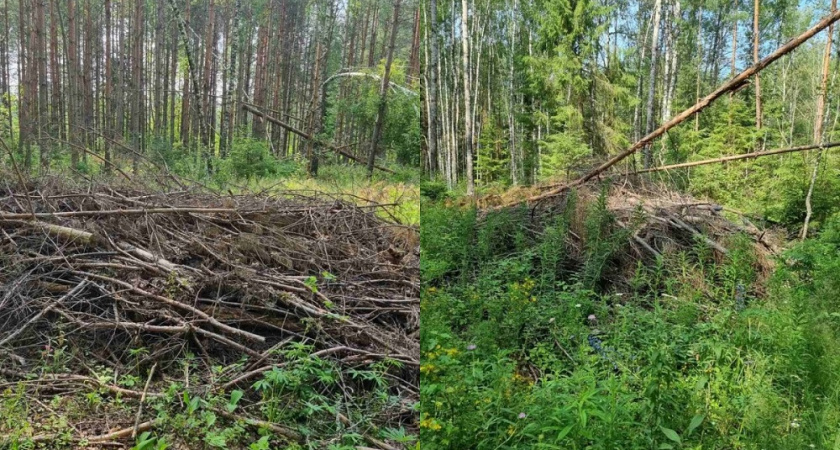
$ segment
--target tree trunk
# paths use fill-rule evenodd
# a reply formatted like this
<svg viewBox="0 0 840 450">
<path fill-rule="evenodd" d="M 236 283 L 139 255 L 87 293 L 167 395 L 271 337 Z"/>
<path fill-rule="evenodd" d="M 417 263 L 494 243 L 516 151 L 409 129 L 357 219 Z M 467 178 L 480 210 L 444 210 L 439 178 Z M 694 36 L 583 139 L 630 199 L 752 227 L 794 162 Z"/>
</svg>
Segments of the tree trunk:
<svg viewBox="0 0 840 450">
<path fill-rule="evenodd" d="M 823 127 L 825 106 L 828 84 L 828 79 L 833 33 L 833 25 L 829 25 L 824 53 L 822 66 L 821 87 L 817 102 L 814 126 L 814 143 L 818 144 L 822 144 L 824 139 Z M 806 214 L 800 239 L 805 240 L 808 234 L 809 225 L 812 215 L 812 198 L 816 180 L 823 153 L 823 148 L 819 148 L 810 179 L 809 188 L 806 197 Z M 837 7 L 837 0 L 832 0 L 832 12 L 836 11 Z"/>
<path fill-rule="evenodd" d="M 437 4 L 437 0 L 430 0 L 430 15 L 428 19 L 428 27 L 430 31 L 428 40 L 428 44 L 431 54 L 427 64 L 429 81 L 425 88 L 425 94 L 427 95 L 429 103 L 428 122 L 427 132 L 428 132 L 427 144 L 429 149 L 430 159 L 430 173 L 434 174 L 438 169 L 437 164 L 439 150 L 438 145 L 438 102 L 437 98 L 438 92 L 438 76 L 439 54 Z"/>
<path fill-rule="evenodd" d="M 516 146 L 515 119 L 515 62 L 514 58 L 515 54 L 515 47 L 517 31 L 516 27 L 517 21 L 515 16 L 510 22 L 510 33 L 509 66 L 508 77 L 509 86 L 508 99 L 509 103 L 508 118 L 508 134 L 510 150 L 510 172 L 512 185 L 516 186 L 520 184 L 521 180 L 521 171 L 520 164 L 522 160 L 520 153 Z M 515 15 L 517 8 L 517 0 L 513 0 L 513 12 Z"/>
<path fill-rule="evenodd" d="M 105 0 L 104 8 L 105 22 L 105 84 L 104 88 L 105 92 L 104 96 L 105 106 L 105 110 L 103 127 L 104 141 L 104 170 L 106 174 L 110 174 L 112 169 L 111 141 L 113 138 L 113 129 L 112 125 L 113 115 L 113 106 L 112 67 L 111 28 L 111 0 Z"/>
<path fill-rule="evenodd" d="M 93 47 L 94 37 L 92 20 L 92 16 L 90 8 L 90 0 L 86 0 L 84 9 L 85 13 L 84 30 L 84 51 L 81 74 L 82 104 L 81 102 L 82 112 L 81 116 L 83 123 L 82 135 L 84 140 L 84 146 L 92 151 L 95 143 L 94 134 L 94 110 L 93 79 L 94 75 L 93 64 Z M 86 161 L 87 159 L 87 152 L 81 152 L 81 158 Z"/>
<path fill-rule="evenodd" d="M 239 21 L 239 17 L 241 6 L 241 0 L 236 0 L 232 16 L 232 22 L 229 39 L 228 83 L 225 101 L 223 108 L 224 117 L 221 124 L 220 143 L 220 155 L 223 159 L 227 156 L 230 144 L 228 134 L 232 137 L 234 126 L 234 105 L 236 89 L 236 61 L 240 36 Z"/>
<path fill-rule="evenodd" d="M 730 66 L 731 74 L 736 73 L 737 43 L 738 29 L 738 23 L 737 16 L 739 0 L 734 0 L 733 11 L 732 39 L 731 62 Z M 730 145 L 732 140 L 733 109 L 734 92 L 730 92 L 729 97 L 728 124 L 729 128 L 727 133 L 729 136 Z"/>
<path fill-rule="evenodd" d="M 473 168 L 473 133 L 471 99 L 470 67 L 469 62 L 470 41 L 468 25 L 468 0 L 461 0 L 461 7 L 462 11 L 461 22 L 462 72 L 464 92 L 464 120 L 465 148 L 466 168 L 465 173 L 467 185 L 467 195 L 471 197 L 475 195 L 475 190 Z"/>
<path fill-rule="evenodd" d="M 180 131 L 180 138 L 185 149 L 189 148 L 191 131 L 191 113 L 192 91 L 196 88 L 192 85 L 193 73 L 194 69 L 191 61 L 184 72 L 182 87 L 182 101 Z M 191 0 L 186 1 L 186 8 L 183 21 L 179 23 L 179 30 L 186 54 L 190 59 L 190 40 L 185 30 L 190 28 L 191 14 Z M 176 0 L 170 0 L 170 7 L 177 13 L 177 7 L 174 2 Z"/>
<path fill-rule="evenodd" d="M 659 33 L 661 5 L 661 0 L 655 0 L 652 26 L 651 55 L 650 67 L 648 85 L 648 93 L 646 115 L 646 134 L 649 134 L 654 128 L 654 111 L 656 76 L 657 63 L 659 50 Z M 646 145 L 643 151 L 643 164 L 645 169 L 650 168 L 652 164 L 652 146 Z"/>
<path fill-rule="evenodd" d="M 389 90 L 391 70 L 399 22 L 399 13 L 401 4 L 401 0 L 396 0 L 394 4 L 394 12 L 389 47 L 387 53 L 385 68 L 380 89 L 380 97 L 377 116 L 371 141 L 370 152 L 368 159 L 368 176 L 372 178 L 378 146 L 381 136 L 382 129 L 387 109 L 387 95 Z"/>
<path fill-rule="evenodd" d="M 215 84 L 211 73 L 215 44 L 215 4 L 214 0 L 209 0 L 206 30 L 204 64 L 202 84 L 204 98 L 202 101 L 202 109 L 205 113 L 201 122 L 201 126 L 202 156 L 204 160 L 204 168 L 208 173 L 212 173 L 212 157 L 214 152 L 212 135 L 211 137 L 213 118 L 211 103 L 211 87 Z"/>
<path fill-rule="evenodd" d="M 36 55 L 38 92 L 37 101 L 37 118 L 40 153 L 41 168 L 44 173 L 48 172 L 50 166 L 52 145 L 49 134 L 49 105 L 47 71 L 47 50 L 45 34 L 45 6 L 46 0 L 36 0 L 35 15 L 35 27 L 34 27 L 36 51 L 33 53 Z"/>
<path fill-rule="evenodd" d="M 419 50 L 420 50 L 420 10 L 419 6 L 415 8 L 413 35 L 410 57 L 409 56 L 408 74 L 410 79 L 418 79 L 420 75 Z"/>
<path fill-rule="evenodd" d="M 50 63 L 52 90 L 51 96 L 50 121 L 50 130 L 49 134 L 51 139 L 59 139 L 63 120 L 62 110 L 61 77 L 59 62 L 58 32 L 57 31 L 59 20 L 56 10 L 56 6 L 54 2 L 50 2 Z"/>
<path fill-rule="evenodd" d="M 759 25 L 759 0 L 754 0 L 753 29 L 753 63 L 757 64 L 759 60 L 759 38 L 760 34 Z M 759 74 L 756 74 L 754 84 L 755 82 L 755 94 L 756 116 L 756 129 L 761 131 L 762 125 L 762 112 L 761 101 L 760 78 Z"/>
<path fill-rule="evenodd" d="M 368 67 L 372 68 L 375 64 L 375 46 L 377 37 L 377 33 L 379 21 L 379 8 L 377 4 L 374 8 L 373 18 L 371 25 L 371 31 L 370 46 L 368 56 Z"/>
<path fill-rule="evenodd" d="M 133 90 L 131 114 L 131 145 L 133 152 L 132 159 L 133 173 L 138 174 L 138 154 L 143 154 L 145 124 L 143 110 L 144 97 L 143 96 L 143 49 L 144 27 L 144 0 L 135 0 L 135 6 L 133 24 L 133 28 L 132 77 L 132 81 L 131 86 Z"/>
</svg>

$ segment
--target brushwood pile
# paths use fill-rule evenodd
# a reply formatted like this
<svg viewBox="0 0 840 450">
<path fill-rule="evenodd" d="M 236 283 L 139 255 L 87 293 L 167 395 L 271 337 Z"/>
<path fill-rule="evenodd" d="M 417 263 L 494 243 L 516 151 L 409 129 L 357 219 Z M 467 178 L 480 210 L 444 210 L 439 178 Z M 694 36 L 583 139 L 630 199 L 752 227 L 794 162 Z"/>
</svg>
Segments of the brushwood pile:
<svg viewBox="0 0 840 450">
<path fill-rule="evenodd" d="M 258 437 L 258 429 L 270 431 L 274 444 L 325 445 L 352 433 L 362 444 L 378 448 L 403 448 L 379 432 L 383 429 L 417 430 L 419 391 L 419 230 L 382 219 L 378 205 L 359 205 L 317 191 L 220 195 L 196 186 L 162 190 L 137 184 L 78 184 L 51 178 L 5 184 L 0 198 L 0 381 L 48 404 L 51 398 L 89 391 L 126 402 L 130 413 L 68 426 L 69 431 L 31 424 L 18 430 L 18 439 L 47 442 L 60 437 L 65 443 L 121 441 L 164 425 L 152 406 L 142 405 L 175 389 L 175 403 L 201 397 L 204 409 Z M 272 375 L 303 365 L 303 374 L 320 370 L 315 378 L 275 383 L 269 396 L 265 387 Z M 323 400 L 313 413 L 283 416 L 283 411 L 306 406 L 314 398 Z M 233 408 L 218 407 L 212 399 L 224 398 Z M 295 396 L 295 389 L 311 390 L 309 397 Z M 133 374 L 137 383 L 125 383 L 123 374 Z"/>
</svg>

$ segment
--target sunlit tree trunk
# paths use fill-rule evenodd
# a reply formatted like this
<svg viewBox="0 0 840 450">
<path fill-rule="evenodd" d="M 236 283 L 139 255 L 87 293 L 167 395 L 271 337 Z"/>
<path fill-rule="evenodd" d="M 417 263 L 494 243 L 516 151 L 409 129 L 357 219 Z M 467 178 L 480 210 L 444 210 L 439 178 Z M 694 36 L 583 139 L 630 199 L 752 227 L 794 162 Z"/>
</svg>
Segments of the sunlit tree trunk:
<svg viewBox="0 0 840 450">
<path fill-rule="evenodd" d="M 659 49 L 659 37 L 661 4 L 661 0 L 655 0 L 652 26 L 651 53 L 650 67 L 648 83 L 648 93 L 646 115 L 646 134 L 651 132 L 655 127 L 654 111 L 656 76 L 657 64 Z M 651 167 L 652 161 L 652 146 L 649 145 L 644 147 L 643 156 L 643 163 L 645 169 Z"/>
<path fill-rule="evenodd" d="M 467 196 L 474 196 L 475 192 L 473 165 L 473 132 L 471 98 L 471 83 L 470 76 L 471 70 L 469 62 L 470 44 L 470 40 L 468 22 L 469 16 L 468 0 L 461 0 L 462 13 L 461 20 L 462 67 L 464 107 L 464 127 L 465 157 L 466 161 L 465 168 L 465 174 L 467 186 Z"/>
</svg>

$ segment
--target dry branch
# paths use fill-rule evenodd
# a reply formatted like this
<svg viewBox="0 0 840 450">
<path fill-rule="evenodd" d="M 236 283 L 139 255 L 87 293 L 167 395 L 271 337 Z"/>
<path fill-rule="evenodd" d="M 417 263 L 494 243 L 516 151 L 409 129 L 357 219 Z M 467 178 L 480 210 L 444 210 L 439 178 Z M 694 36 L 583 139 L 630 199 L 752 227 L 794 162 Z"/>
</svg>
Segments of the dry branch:
<svg viewBox="0 0 840 450">
<path fill-rule="evenodd" d="M 350 154 L 335 146 L 310 135 L 310 134 L 298 129 L 247 104 L 243 104 L 241 108 L 261 117 L 307 140 L 312 141 L 335 152 L 340 155 L 352 160 L 360 164 L 366 165 L 368 163 Z M 388 173 L 395 174 L 395 172 L 387 168 L 376 165 L 374 167 L 377 169 Z"/>
<path fill-rule="evenodd" d="M 229 208 L 179 207 L 181 208 L 151 208 L 106 210 L 96 211 L 73 211 L 49 213 L 36 213 L 32 214 L 10 213 L 0 213 L 0 220 L 24 220 L 33 217 L 40 219 L 80 217 L 92 217 L 122 215 L 174 214 L 193 213 L 216 214 L 225 213 L 245 215 L 258 213 L 263 211 L 241 211 Z"/>
<path fill-rule="evenodd" d="M 819 145 L 810 145 L 756 152 L 739 155 L 735 155 L 698 161 L 669 165 L 640 170 L 633 172 L 628 172 L 624 174 L 626 175 L 663 171 L 681 168 L 692 167 L 712 164 L 737 160 L 752 159 L 765 156 L 820 149 L 828 149 L 840 147 L 840 142 L 835 143 L 830 143 Z"/>
<path fill-rule="evenodd" d="M 380 205 L 360 207 L 320 192 L 295 192 L 219 196 L 195 187 L 166 193 L 138 184 L 130 186 L 67 185 L 65 180 L 45 178 L 14 187 L 0 201 L 0 344 L 21 368 L 34 368 L 60 337 L 69 355 L 84 355 L 86 361 L 70 360 L 63 375 L 41 376 L 0 366 L 0 375 L 38 395 L 67 393 L 82 386 L 126 397 L 142 398 L 143 392 L 122 388 L 91 377 L 90 358 L 122 375 L 138 371 L 150 376 L 146 397 L 157 395 L 156 379 L 171 380 L 184 376 L 178 364 L 167 364 L 193 353 L 200 361 L 185 378 L 188 392 L 200 395 L 262 376 L 266 370 L 292 362 L 285 353 L 306 344 L 311 356 L 331 360 L 341 371 L 365 367 L 379 360 L 398 361 L 387 368 L 388 389 L 410 402 L 419 401 L 419 243 L 416 229 L 385 222 L 375 214 Z M 396 404 L 364 425 L 416 428 L 419 417 Z M 334 395 L 372 389 L 344 376 Z M 96 437 L 100 442 L 127 439 L 134 427 L 126 429 Z M 239 417 L 252 426 L 263 426 L 257 418 Z M 245 396 L 242 408 L 253 408 L 255 399 Z M 212 373 L 212 367 L 228 367 L 224 374 Z M 157 362 L 154 380 L 147 369 Z M 135 356 L 132 352 L 139 347 L 149 351 Z M 21 198 L 31 199 L 33 212 Z M 308 280 L 315 276 L 317 290 Z"/>
<path fill-rule="evenodd" d="M 152 367 L 147 378 L 144 388 L 141 395 L 137 412 L 135 418 L 134 426 L 132 431 L 131 438 L 136 438 L 137 434 L 140 430 L 140 421 L 143 409 L 143 405 L 147 396 L 148 391 L 151 380 L 157 367 L 157 362 Z"/>
<path fill-rule="evenodd" d="M 74 296 L 84 288 L 88 280 L 84 280 L 78 284 L 71 290 L 67 294 L 56 300 L 42 310 L 20 327 L 16 328 L 13 332 L 6 337 L 0 340 L 0 347 L 4 346 L 25 331 L 27 328 L 65 300 Z"/>
</svg>

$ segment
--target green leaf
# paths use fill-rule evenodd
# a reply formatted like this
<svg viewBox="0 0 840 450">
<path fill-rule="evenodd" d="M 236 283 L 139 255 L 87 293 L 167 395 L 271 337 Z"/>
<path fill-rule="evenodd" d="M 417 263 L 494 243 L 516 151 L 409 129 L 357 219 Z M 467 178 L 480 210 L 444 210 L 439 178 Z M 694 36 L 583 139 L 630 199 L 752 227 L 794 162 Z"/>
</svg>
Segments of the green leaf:
<svg viewBox="0 0 840 450">
<path fill-rule="evenodd" d="M 573 429 L 574 425 L 569 425 L 559 432 L 557 437 L 556 440 L 559 441 L 566 437 L 571 431 Z"/>
<path fill-rule="evenodd" d="M 212 447 L 223 448 L 227 448 L 225 436 L 219 433 L 213 432 L 207 432 L 204 439 L 207 444 Z"/>
<path fill-rule="evenodd" d="M 336 280 L 336 276 L 327 271 L 323 271 L 321 275 L 322 275 L 322 278 L 328 281 L 332 281 Z"/>
<path fill-rule="evenodd" d="M 317 283 L 317 278 L 313 276 L 310 276 L 304 281 L 304 285 L 310 289 L 313 293 L 317 293 L 318 292 Z"/>
<path fill-rule="evenodd" d="M 679 444 L 681 443 L 681 440 L 677 432 L 672 429 L 667 428 L 662 426 L 659 427 L 668 439 Z"/>
<path fill-rule="evenodd" d="M 686 435 L 690 435 L 695 429 L 701 425 L 705 417 L 703 414 L 698 414 L 693 417 L 685 433 Z"/>
<path fill-rule="evenodd" d="M 660 450 L 673 450 L 674 448 L 671 444 L 663 443 L 657 448 Z"/>
<path fill-rule="evenodd" d="M 235 410 L 238 403 L 243 395 L 243 391 L 239 390 L 235 390 L 231 392 L 230 400 L 226 407 L 229 412 L 233 412 Z"/>
</svg>

